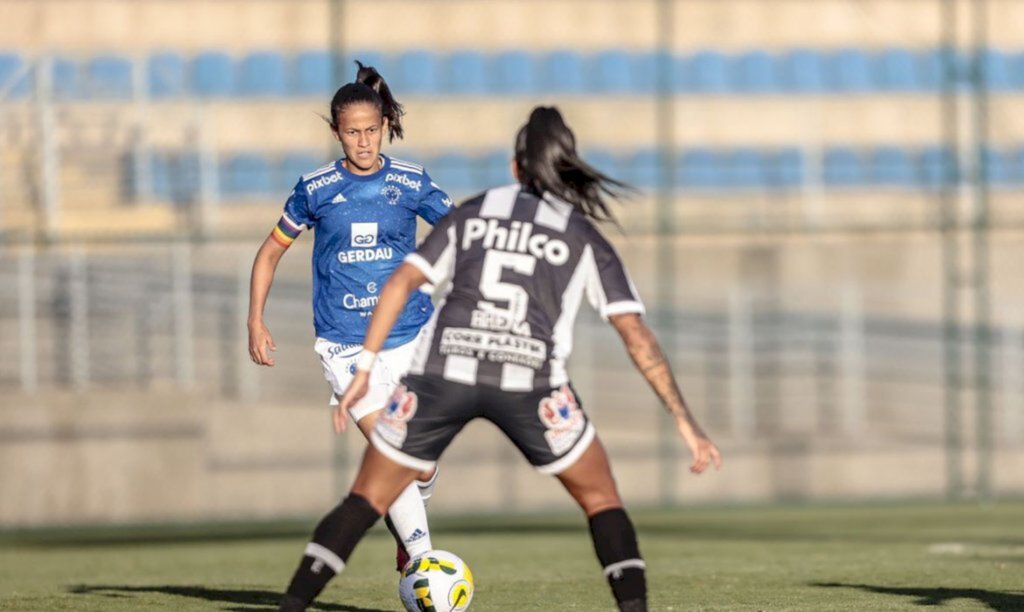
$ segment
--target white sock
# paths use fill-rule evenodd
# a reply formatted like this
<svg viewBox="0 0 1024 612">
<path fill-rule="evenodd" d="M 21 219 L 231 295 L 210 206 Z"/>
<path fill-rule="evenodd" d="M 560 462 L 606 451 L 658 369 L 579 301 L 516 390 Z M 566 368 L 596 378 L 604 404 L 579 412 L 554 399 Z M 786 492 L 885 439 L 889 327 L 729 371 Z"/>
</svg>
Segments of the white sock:
<svg viewBox="0 0 1024 612">
<path fill-rule="evenodd" d="M 410 557 L 414 558 L 431 550 L 432 546 L 426 514 L 425 504 L 420 494 L 419 488 L 415 482 L 406 488 L 388 510 L 388 514 Z"/>
<path fill-rule="evenodd" d="M 428 506 L 428 502 L 432 495 L 437 478 L 438 477 L 439 467 L 435 466 L 434 474 L 426 481 L 422 481 L 416 480 L 415 483 L 419 489 L 419 493 L 423 502 L 424 507 Z"/>
</svg>

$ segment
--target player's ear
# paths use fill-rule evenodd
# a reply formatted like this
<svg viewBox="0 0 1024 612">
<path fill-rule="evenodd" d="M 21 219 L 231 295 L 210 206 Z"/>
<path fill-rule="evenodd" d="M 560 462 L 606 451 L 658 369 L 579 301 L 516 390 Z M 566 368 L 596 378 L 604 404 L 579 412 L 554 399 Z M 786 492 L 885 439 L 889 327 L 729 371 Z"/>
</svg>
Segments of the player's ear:
<svg viewBox="0 0 1024 612">
<path fill-rule="evenodd" d="M 382 127 L 381 131 L 383 132 L 387 132 L 389 128 L 389 122 L 388 118 L 385 116 L 383 117 L 382 118 Z"/>
<path fill-rule="evenodd" d="M 519 168 L 517 163 L 514 158 L 510 160 L 509 164 L 511 172 L 515 180 L 518 182 L 520 181 Z"/>
</svg>

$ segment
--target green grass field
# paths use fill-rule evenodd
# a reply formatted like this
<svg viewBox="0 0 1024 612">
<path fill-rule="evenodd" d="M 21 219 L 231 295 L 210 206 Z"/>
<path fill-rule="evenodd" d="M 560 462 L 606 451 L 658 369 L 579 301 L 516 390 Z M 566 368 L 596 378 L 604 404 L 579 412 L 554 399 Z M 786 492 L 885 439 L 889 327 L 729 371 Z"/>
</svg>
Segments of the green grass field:
<svg viewBox="0 0 1024 612">
<path fill-rule="evenodd" d="M 953 610 L 1024 610 L 1024 502 L 988 506 L 907 504 L 903 506 L 716 508 L 633 512 L 648 570 L 652 610 L 913 610 L 925 606 Z M 310 524 L 282 524 L 28 532 L 0 534 L 0 610 L 272 610 L 300 555 Z M 512 517 L 436 517 L 434 545 L 457 553 L 468 562 L 477 577 L 473 610 L 614 610 L 611 595 L 598 569 L 582 518 L 572 515 L 536 515 Z M 356 551 L 345 573 L 328 587 L 315 609 L 342 611 L 399 610 L 391 538 L 384 530 L 375 529 Z"/>
</svg>

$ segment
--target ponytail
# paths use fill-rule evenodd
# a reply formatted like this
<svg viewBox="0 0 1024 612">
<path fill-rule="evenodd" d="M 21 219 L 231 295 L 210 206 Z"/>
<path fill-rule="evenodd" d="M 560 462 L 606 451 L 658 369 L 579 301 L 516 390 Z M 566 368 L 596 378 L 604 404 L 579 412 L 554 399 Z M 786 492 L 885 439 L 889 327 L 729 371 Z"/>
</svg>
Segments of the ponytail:
<svg viewBox="0 0 1024 612">
<path fill-rule="evenodd" d="M 575 136 L 556 107 L 535 107 L 527 123 L 518 132 L 515 145 L 515 158 L 521 183 L 539 194 L 549 193 L 570 204 L 582 214 L 596 221 L 617 222 L 606 201 L 607 197 L 617 198 L 633 190 L 630 186 L 602 173 L 582 160 L 576 150 Z"/>
<path fill-rule="evenodd" d="M 364 65 L 357 59 L 358 70 L 355 81 L 339 88 L 333 97 L 330 106 L 330 118 L 327 122 L 335 132 L 338 128 L 338 116 L 349 105 L 359 103 L 368 103 L 376 107 L 383 117 L 388 120 L 389 142 L 393 142 L 395 138 L 401 139 L 404 134 L 400 119 L 405 113 L 403 105 L 396 100 L 384 79 L 375 68 Z"/>
</svg>

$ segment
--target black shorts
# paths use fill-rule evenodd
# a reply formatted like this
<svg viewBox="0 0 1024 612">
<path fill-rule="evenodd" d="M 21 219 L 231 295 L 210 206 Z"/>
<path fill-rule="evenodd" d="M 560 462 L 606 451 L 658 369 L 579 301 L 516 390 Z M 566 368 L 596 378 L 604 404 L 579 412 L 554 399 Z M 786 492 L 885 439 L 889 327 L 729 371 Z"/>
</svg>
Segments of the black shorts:
<svg viewBox="0 0 1024 612">
<path fill-rule="evenodd" d="M 470 386 L 445 380 L 436 376 L 409 375 L 404 378 L 378 419 L 371 440 L 375 447 L 397 463 L 419 470 L 430 470 L 458 432 L 474 418 L 484 418 L 495 424 L 515 445 L 531 464 L 544 474 L 558 474 L 573 464 L 589 446 L 595 435 L 595 431 L 569 384 L 559 388 L 527 392 L 510 392 L 484 385 Z"/>
</svg>

